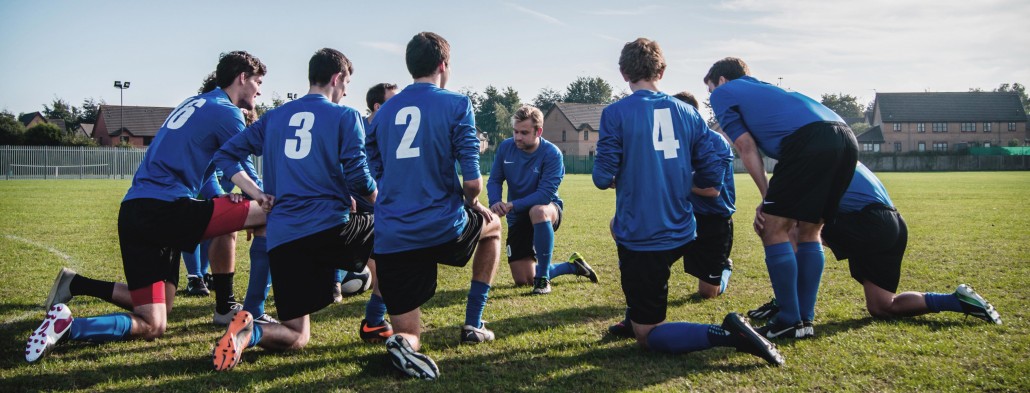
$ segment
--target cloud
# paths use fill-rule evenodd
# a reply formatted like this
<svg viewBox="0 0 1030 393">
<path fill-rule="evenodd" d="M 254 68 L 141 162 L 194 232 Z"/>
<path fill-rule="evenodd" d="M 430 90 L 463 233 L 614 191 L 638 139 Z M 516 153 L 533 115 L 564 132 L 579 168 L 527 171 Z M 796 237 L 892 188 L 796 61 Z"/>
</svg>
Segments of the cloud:
<svg viewBox="0 0 1030 393">
<path fill-rule="evenodd" d="M 530 15 L 536 18 L 551 24 L 562 26 L 565 26 L 565 23 L 556 18 L 541 12 L 530 9 L 516 4 L 510 3 L 503 3 L 506 5 L 516 10 Z"/>
<path fill-rule="evenodd" d="M 393 54 L 399 54 L 403 55 L 405 52 L 405 46 L 400 44 L 389 42 L 360 42 L 359 44 L 362 46 L 374 49 Z"/>
<path fill-rule="evenodd" d="M 655 5 L 648 5 L 630 9 L 610 9 L 608 8 L 595 10 L 587 12 L 586 14 L 602 16 L 633 16 L 650 14 L 661 9 L 662 7 Z"/>
</svg>

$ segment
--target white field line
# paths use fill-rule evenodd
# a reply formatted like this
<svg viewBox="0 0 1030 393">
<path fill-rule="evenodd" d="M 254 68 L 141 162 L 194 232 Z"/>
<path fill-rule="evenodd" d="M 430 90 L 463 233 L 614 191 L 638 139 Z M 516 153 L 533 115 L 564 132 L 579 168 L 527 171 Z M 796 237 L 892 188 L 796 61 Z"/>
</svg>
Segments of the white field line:
<svg viewBox="0 0 1030 393">
<path fill-rule="evenodd" d="M 5 234 L 5 238 L 21 242 L 39 248 L 46 250 L 64 260 L 67 266 L 73 267 L 76 263 L 72 257 L 65 253 L 51 246 L 31 240 L 20 237 L 15 235 Z M 0 322 L 0 329 L 6 329 L 13 323 L 33 318 L 38 318 L 41 316 L 39 310 L 34 310 L 30 311 L 27 311 L 19 315 L 7 318 Z"/>
</svg>

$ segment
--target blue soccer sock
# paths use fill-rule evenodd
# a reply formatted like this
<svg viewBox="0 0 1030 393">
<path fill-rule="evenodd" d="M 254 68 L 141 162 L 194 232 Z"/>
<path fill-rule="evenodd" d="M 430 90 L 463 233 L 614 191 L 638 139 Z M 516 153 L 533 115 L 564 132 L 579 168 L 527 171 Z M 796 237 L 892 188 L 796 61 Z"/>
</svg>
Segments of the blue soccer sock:
<svg viewBox="0 0 1030 393">
<path fill-rule="evenodd" d="M 736 339 L 728 332 L 723 327 L 715 325 L 708 325 L 707 338 L 713 347 L 735 347 L 735 343 Z"/>
<path fill-rule="evenodd" d="M 119 313 L 100 316 L 74 319 L 69 332 L 69 339 L 79 341 L 103 342 L 122 341 L 126 339 L 130 334 L 132 322 L 130 314 Z"/>
<path fill-rule="evenodd" d="M 200 243 L 200 268 L 199 270 L 202 276 L 210 271 L 209 246 L 210 248 L 211 239 L 207 239 Z"/>
<path fill-rule="evenodd" d="M 574 274 L 578 271 L 575 265 L 571 263 L 565 262 L 566 263 L 555 264 L 551 264 L 549 268 L 548 276 L 552 279 L 561 275 Z"/>
<path fill-rule="evenodd" d="M 719 294 L 724 294 L 728 286 L 729 280 L 732 273 L 732 269 L 727 268 L 722 271 Z"/>
<path fill-rule="evenodd" d="M 342 269 L 336 269 L 335 272 L 335 282 L 340 283 L 342 283 L 346 275 L 346 271 Z"/>
<path fill-rule="evenodd" d="M 796 254 L 798 273 L 798 296 L 800 316 L 802 321 L 814 321 L 815 308 L 822 274 L 824 269 L 825 259 L 822 245 L 818 242 L 804 242 L 798 244 Z"/>
<path fill-rule="evenodd" d="M 958 298 L 953 294 L 928 293 L 930 292 L 924 294 L 924 298 L 928 308 L 932 312 L 936 313 L 944 311 L 963 312 L 962 306 Z"/>
<path fill-rule="evenodd" d="M 253 322 L 253 329 L 250 341 L 248 342 L 247 347 L 248 348 L 257 346 L 263 334 L 263 329 L 261 325 Z"/>
<path fill-rule="evenodd" d="M 798 281 L 798 267 L 793 248 L 790 241 L 776 244 L 765 246 L 766 263 L 774 293 L 780 310 L 774 319 L 777 323 L 792 325 L 800 322 L 800 318 L 797 281 Z"/>
<path fill-rule="evenodd" d="M 474 280 L 472 280 L 468 294 L 466 309 L 465 325 L 469 325 L 478 328 L 482 327 L 482 315 L 487 301 L 490 288 L 488 284 Z"/>
<path fill-rule="evenodd" d="M 369 326 L 381 326 L 385 320 L 385 316 L 387 312 L 385 304 L 380 296 L 373 293 L 366 304 L 365 311 L 365 319 Z"/>
<path fill-rule="evenodd" d="M 271 279 L 269 263 L 269 259 L 267 251 L 267 240 L 265 236 L 254 236 L 250 251 L 251 264 L 249 280 L 246 294 L 244 300 L 243 309 L 253 314 L 255 318 L 259 317 L 265 313 L 265 304 L 271 283 Z"/>
<path fill-rule="evenodd" d="M 201 255 L 200 250 L 200 244 L 191 252 L 182 252 L 181 255 L 188 274 L 193 276 L 202 277 L 204 273 L 201 269 L 201 263 L 200 259 Z"/>
<path fill-rule="evenodd" d="M 677 354 L 690 352 L 712 348 L 712 344 L 709 340 L 709 328 L 713 325 L 707 325 L 684 322 L 671 322 L 656 326 L 647 336 L 647 343 L 649 348 L 655 351 Z"/>
<path fill-rule="evenodd" d="M 537 263 L 536 267 L 535 278 L 541 278 L 550 279 L 550 268 L 553 250 L 554 240 L 554 233 L 551 221 L 547 221 L 533 224 L 533 244 L 536 251 L 536 255 Z"/>
</svg>

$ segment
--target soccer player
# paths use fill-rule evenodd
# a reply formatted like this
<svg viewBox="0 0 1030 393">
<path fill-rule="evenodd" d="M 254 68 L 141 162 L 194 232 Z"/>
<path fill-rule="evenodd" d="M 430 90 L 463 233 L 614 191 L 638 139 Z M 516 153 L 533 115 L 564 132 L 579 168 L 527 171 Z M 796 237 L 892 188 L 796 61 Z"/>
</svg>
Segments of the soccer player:
<svg viewBox="0 0 1030 393">
<path fill-rule="evenodd" d="M 482 315 L 498 264 L 500 247 L 500 220 L 477 200 L 482 188 L 479 164 L 479 147 L 471 102 L 468 97 L 444 89 L 450 76 L 450 45 L 444 38 L 432 32 L 422 32 L 411 38 L 406 49 L 406 64 L 414 82 L 382 105 L 372 122 L 368 137 L 368 151 L 373 167 L 381 171 L 381 199 L 376 201 L 376 238 L 374 248 L 379 284 L 395 333 L 386 340 L 388 354 L 394 366 L 410 376 L 432 380 L 439 376 L 439 369 L 430 357 L 420 353 L 421 314 L 420 306 L 435 295 L 438 263 L 462 267 L 473 257 L 472 276 L 460 342 L 471 344 L 493 340 L 495 334 L 483 325 Z M 460 164 L 462 183 L 456 169 L 456 162 Z"/>
<path fill-rule="evenodd" d="M 62 270 L 47 299 L 47 319 L 30 335 L 25 352 L 27 362 L 35 362 L 63 337 L 79 341 L 120 341 L 133 338 L 154 339 L 162 336 L 167 326 L 167 317 L 173 303 L 179 276 L 180 250 L 193 250 L 199 241 L 266 224 L 265 212 L 259 204 L 244 200 L 239 193 L 204 201 L 193 199 L 198 193 L 215 150 L 245 127 L 241 108 L 250 108 L 259 93 L 266 68 L 260 60 L 243 50 L 222 54 L 216 70 L 217 89 L 185 100 L 167 118 L 147 152 L 121 205 L 118 219 L 119 239 L 127 285 L 93 280 Z M 119 305 L 129 302 L 133 312 L 74 319 L 68 306 L 64 303 L 74 295 L 80 294 L 98 297 Z"/>
<path fill-rule="evenodd" d="M 732 249 L 733 231 L 732 215 L 735 211 L 735 194 L 732 150 L 722 134 L 710 129 L 708 135 L 719 157 L 727 166 L 721 185 L 703 189 L 693 186 L 688 198 L 694 210 L 697 237 L 687 245 L 683 259 L 684 271 L 698 278 L 698 295 L 705 299 L 711 299 L 725 292 L 732 272 L 732 262 L 729 256 Z M 629 338 L 634 337 L 628 312 L 624 320 L 609 327 L 609 332 L 614 335 Z M 693 94 L 685 91 L 672 96 L 691 105 L 694 109 L 698 109 L 698 103 Z"/>
<path fill-rule="evenodd" d="M 705 188 L 720 186 L 728 163 L 720 158 L 708 135 L 711 131 L 694 108 L 659 91 L 657 83 L 663 76 L 666 64 L 658 43 L 643 37 L 623 46 L 619 61 L 620 72 L 633 93 L 602 110 L 593 180 L 598 189 L 616 188 L 616 209 L 612 228 L 618 252 L 622 288 L 625 295 L 635 337 L 641 346 L 655 351 L 680 354 L 720 346 L 732 347 L 759 357 L 774 365 L 783 364 L 783 359 L 773 345 L 761 336 L 737 313 L 727 313 L 721 326 L 666 321 L 668 286 L 671 264 L 685 255 L 687 245 L 695 238 L 695 226 L 689 197 L 692 187 Z"/>
<path fill-rule="evenodd" d="M 309 62 L 309 93 L 270 111 L 259 120 L 228 142 L 215 154 L 214 161 L 243 191 L 261 201 L 274 200 L 268 219 L 267 231 L 270 266 L 280 324 L 255 324 L 253 315 L 245 309 L 237 312 L 225 333 L 217 342 L 213 354 L 214 368 L 219 371 L 231 369 L 238 363 L 244 349 L 256 345 L 273 350 L 295 350 L 305 347 L 310 338 L 310 314 L 332 303 L 331 289 L 334 284 L 336 267 L 360 272 L 372 250 L 372 215 L 350 215 L 351 196 L 375 200 L 376 184 L 368 172 L 364 150 L 364 134 L 360 114 L 354 109 L 340 105 L 353 71 L 352 63 L 338 50 L 324 48 L 314 53 Z M 265 189 L 264 193 L 236 163 L 251 154 L 264 156 Z"/>
<path fill-rule="evenodd" d="M 837 260 L 848 260 L 851 276 L 863 286 L 868 311 L 875 318 L 907 317 L 947 311 L 967 314 L 991 323 L 1002 324 L 1000 316 L 993 306 L 966 284 L 960 284 L 952 294 L 910 292 L 896 293 L 901 273 L 901 265 L 908 238 L 907 226 L 879 179 L 862 163 L 858 163 L 854 176 L 840 203 L 836 219 L 828 222 L 821 231 L 822 239 L 832 250 Z M 747 313 L 757 318 L 771 318 L 780 310 L 775 300 Z"/>
<path fill-rule="evenodd" d="M 819 235 L 824 222 L 834 217 L 839 201 L 851 180 L 857 160 L 857 143 L 851 130 L 838 115 L 815 100 L 796 92 L 788 92 L 752 77 L 746 64 L 741 59 L 729 57 L 715 62 L 704 79 L 710 93 L 713 111 L 723 130 L 734 144 L 745 167 L 757 186 L 763 199 L 756 209 L 754 228 L 761 238 L 765 251 L 765 260 L 773 289 L 782 311 L 765 326 L 759 329 L 767 338 L 795 337 L 804 338 L 814 319 L 816 298 L 825 261 Z M 778 161 L 771 179 L 767 179 L 766 172 L 759 150 Z M 798 246 L 795 252 L 787 234 L 795 224 L 798 228 Z"/>
<path fill-rule="evenodd" d="M 503 141 L 499 144 L 487 186 L 490 210 L 499 216 L 506 216 L 508 221 L 507 254 L 511 271 L 516 285 L 533 284 L 532 294 L 546 294 L 551 292 L 550 279 L 561 275 L 572 274 L 587 277 L 594 283 L 598 282 L 597 274 L 578 253 L 574 253 L 569 263 L 551 264 L 554 242 L 554 235 L 561 223 L 563 215 L 563 203 L 557 192 L 564 175 L 563 155 L 557 147 L 542 137 L 543 114 L 538 108 L 526 105 L 519 108 L 513 115 L 514 136 Z M 508 184 L 507 202 L 502 200 L 502 189 L 505 180 Z"/>
</svg>

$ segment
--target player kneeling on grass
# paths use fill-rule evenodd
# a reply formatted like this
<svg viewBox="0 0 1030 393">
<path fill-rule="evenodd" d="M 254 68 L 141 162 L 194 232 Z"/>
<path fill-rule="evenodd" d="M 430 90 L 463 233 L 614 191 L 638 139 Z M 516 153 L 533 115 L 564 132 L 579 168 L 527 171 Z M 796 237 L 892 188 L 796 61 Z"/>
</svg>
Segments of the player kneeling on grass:
<svg viewBox="0 0 1030 393">
<path fill-rule="evenodd" d="M 506 216 L 508 222 L 507 253 L 512 274 L 516 285 L 533 284 L 532 294 L 546 294 L 551 292 L 550 279 L 561 275 L 572 274 L 587 277 L 594 283 L 598 282 L 597 274 L 578 253 L 574 253 L 568 263 L 551 264 L 554 242 L 554 235 L 563 220 L 563 203 L 557 192 L 564 175 L 562 152 L 554 145 L 542 137 L 543 114 L 538 108 L 526 105 L 519 108 L 513 116 L 514 137 L 500 142 L 487 185 L 489 203 L 491 211 L 499 216 Z M 505 181 L 509 184 L 507 202 L 502 201 L 502 188 Z"/>
<path fill-rule="evenodd" d="M 727 314 L 721 326 L 682 322 L 666 322 L 668 283 L 671 265 L 685 254 L 685 247 L 695 238 L 695 224 L 688 196 L 693 186 L 704 188 L 720 186 L 728 166 L 709 138 L 710 130 L 694 108 L 659 91 L 657 85 L 665 70 L 665 59 L 657 42 L 640 38 L 623 46 L 619 61 L 620 71 L 633 94 L 606 107 L 601 116 L 597 154 L 592 176 L 595 186 L 601 189 L 616 188 L 616 208 L 612 229 L 617 246 L 622 286 L 636 338 L 641 346 L 655 351 L 680 354 L 719 346 L 732 347 L 759 357 L 774 365 L 783 364 L 783 358 L 772 344 L 758 334 L 739 314 Z"/>
<path fill-rule="evenodd" d="M 204 201 L 193 199 L 212 172 L 207 172 L 213 155 L 219 146 L 244 129 L 244 118 L 239 108 L 250 108 L 258 95 L 266 67 L 257 58 L 242 50 L 221 55 L 216 72 L 217 89 L 185 100 L 167 118 L 147 152 L 121 205 L 118 217 L 118 231 L 126 284 L 97 281 L 79 275 L 67 269 L 61 271 L 46 300 L 47 317 L 28 339 L 25 355 L 27 361 L 35 362 L 63 338 L 80 341 L 106 342 L 140 338 L 151 340 L 162 336 L 167 328 L 168 312 L 172 309 L 179 277 L 179 258 L 182 250 L 194 250 L 200 240 L 212 238 L 265 224 L 265 213 L 259 204 L 244 200 L 239 193 Z M 95 317 L 73 319 L 66 302 L 76 295 L 90 295 L 132 310 L 131 314 L 118 313 Z"/>
<path fill-rule="evenodd" d="M 896 294 L 901 274 L 901 265 L 908 238 L 907 225 L 889 197 L 884 186 L 872 172 L 859 162 L 854 176 L 841 201 L 836 220 L 826 223 L 821 232 L 823 242 L 829 246 L 838 260 L 848 259 L 851 276 L 863 285 L 868 312 L 875 318 L 907 317 L 946 311 L 964 313 L 995 324 L 1002 324 L 1000 316 L 993 306 L 966 284 L 960 284 L 952 294 L 908 292 Z M 754 318 L 773 318 L 780 309 L 774 300 L 747 313 Z M 814 335 L 814 328 L 806 326 L 805 335 Z"/>
<path fill-rule="evenodd" d="M 277 195 L 268 216 L 267 237 L 273 288 L 280 324 L 256 325 L 252 314 L 242 310 L 236 313 L 226 332 L 217 342 L 213 355 L 214 368 L 220 371 L 230 369 L 237 364 L 244 349 L 255 345 L 278 350 L 292 350 L 304 347 L 310 339 L 310 314 L 332 304 L 336 267 L 360 272 L 372 251 L 372 215 L 350 215 L 351 194 L 375 201 L 376 185 L 368 171 L 364 150 L 364 132 L 360 115 L 356 110 L 338 104 L 345 94 L 353 69 L 351 62 L 337 50 L 325 48 L 314 53 L 309 63 L 309 94 L 270 111 L 243 132 L 226 143 L 215 155 L 214 162 L 230 176 L 235 184 L 257 200 L 271 199 L 268 195 Z M 264 156 L 265 195 L 239 166 L 230 165 L 252 154 Z"/>
</svg>

